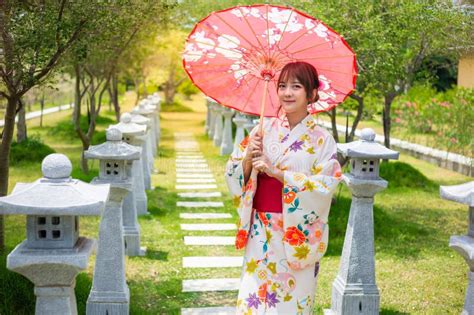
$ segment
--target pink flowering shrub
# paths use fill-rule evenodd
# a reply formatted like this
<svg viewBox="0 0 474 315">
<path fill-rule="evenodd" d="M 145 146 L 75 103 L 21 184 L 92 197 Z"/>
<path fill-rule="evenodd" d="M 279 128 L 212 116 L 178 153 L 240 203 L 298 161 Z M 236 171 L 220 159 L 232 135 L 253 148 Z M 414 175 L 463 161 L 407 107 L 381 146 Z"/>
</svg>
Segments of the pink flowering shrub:
<svg viewBox="0 0 474 315">
<path fill-rule="evenodd" d="M 425 87 L 415 87 L 402 97 L 400 97 L 394 105 L 392 118 L 394 127 L 404 131 L 407 135 L 420 134 L 430 134 L 434 136 L 437 146 L 449 151 L 453 151 L 470 156 L 474 156 L 474 89 L 455 88 L 444 93 L 436 93 L 433 89 Z"/>
</svg>

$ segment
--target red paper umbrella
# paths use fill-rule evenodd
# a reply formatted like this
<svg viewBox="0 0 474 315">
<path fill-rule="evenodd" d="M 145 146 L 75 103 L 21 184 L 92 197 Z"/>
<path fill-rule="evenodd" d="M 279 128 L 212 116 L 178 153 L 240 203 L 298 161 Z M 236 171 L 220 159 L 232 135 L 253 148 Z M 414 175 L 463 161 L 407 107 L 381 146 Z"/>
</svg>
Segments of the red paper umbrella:
<svg viewBox="0 0 474 315">
<path fill-rule="evenodd" d="M 319 92 L 319 101 L 311 105 L 309 109 L 311 113 L 330 110 L 345 99 L 355 88 L 357 72 L 355 55 L 343 38 L 322 22 L 292 8 L 269 5 L 253 5 L 249 6 L 239 6 L 212 13 L 197 24 L 188 37 L 183 55 L 183 66 L 193 82 L 205 94 L 223 105 L 246 113 L 267 116 L 277 116 L 279 107 L 277 92 L 277 79 L 282 68 L 289 62 L 304 61 L 312 64 L 318 71 L 320 83 Z"/>
</svg>

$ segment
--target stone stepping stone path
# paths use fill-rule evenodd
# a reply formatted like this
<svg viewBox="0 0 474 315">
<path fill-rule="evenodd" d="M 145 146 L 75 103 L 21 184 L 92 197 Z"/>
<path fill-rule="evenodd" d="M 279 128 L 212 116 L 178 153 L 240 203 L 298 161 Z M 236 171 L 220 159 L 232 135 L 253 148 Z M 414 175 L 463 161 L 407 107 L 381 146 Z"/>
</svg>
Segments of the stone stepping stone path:
<svg viewBox="0 0 474 315">
<path fill-rule="evenodd" d="M 178 207 L 195 208 L 203 208 L 201 207 L 210 208 L 208 207 L 216 208 L 223 207 L 224 205 L 224 203 L 219 201 L 220 202 L 204 201 L 178 201 L 177 204 Z"/>
<path fill-rule="evenodd" d="M 178 193 L 178 200 L 175 205 L 179 208 L 192 209 L 202 209 L 209 208 L 218 209 L 224 207 L 224 203 L 220 201 L 210 201 L 206 198 L 222 198 L 221 192 L 215 191 L 198 191 L 217 189 L 216 181 L 210 170 L 207 162 L 199 148 L 199 145 L 191 133 L 175 133 L 176 167 L 176 189 L 184 191 Z M 182 212 L 179 217 L 186 222 L 179 225 L 183 231 L 203 231 L 207 232 L 218 231 L 230 231 L 238 229 L 235 223 L 193 223 L 206 220 L 232 219 L 232 214 L 221 212 Z M 240 282 L 239 278 L 222 278 L 220 279 L 195 279 L 182 281 L 182 292 L 237 291 Z M 242 256 L 192 256 L 182 258 L 183 268 L 241 268 L 243 261 Z M 235 238 L 231 236 L 184 236 L 184 246 L 232 246 L 235 242 Z M 218 306 L 216 307 L 190 308 L 182 308 L 181 314 L 189 315 L 210 314 L 235 314 L 235 306 Z M 186 198 L 197 198 L 192 201 L 187 201 Z"/>
<path fill-rule="evenodd" d="M 179 178 L 175 181 L 178 183 L 215 183 L 216 181 L 215 179 L 211 178 Z"/>
<path fill-rule="evenodd" d="M 177 174 L 182 174 L 187 173 L 196 174 L 201 173 L 210 174 L 210 169 L 198 169 L 180 168 L 176 168 Z"/>
<path fill-rule="evenodd" d="M 180 226 L 182 230 L 191 231 L 212 231 L 231 230 L 236 230 L 237 228 L 236 224 L 226 223 L 210 223 L 208 224 L 180 224 Z"/>
<path fill-rule="evenodd" d="M 223 219 L 232 218 L 231 214 L 227 213 L 180 213 L 180 218 L 185 219 Z"/>
<path fill-rule="evenodd" d="M 175 175 L 178 179 L 181 178 L 198 178 L 196 179 L 203 178 L 208 178 L 212 179 L 214 178 L 212 174 L 202 173 L 203 174 L 185 173 L 179 173 Z"/>
<path fill-rule="evenodd" d="M 188 184 L 185 184 L 181 185 L 177 185 L 174 187 L 178 190 L 193 190 L 210 189 L 217 189 L 217 185 L 213 184 L 192 184 L 186 185 Z"/>
<path fill-rule="evenodd" d="M 222 197 L 222 194 L 219 192 L 186 192 L 182 193 L 178 193 L 178 197 L 183 198 L 207 198 Z"/>
<path fill-rule="evenodd" d="M 183 261 L 182 263 L 184 268 L 213 268 L 219 267 L 217 268 L 236 267 L 241 267 L 243 263 L 243 257 L 228 257 L 230 256 L 224 257 L 198 256 L 196 257 L 183 257 Z"/>
<path fill-rule="evenodd" d="M 196 164 L 190 163 L 178 164 L 177 162 L 176 167 L 179 168 L 209 168 L 208 164 L 206 163 L 202 163 Z"/>
<path fill-rule="evenodd" d="M 221 291 L 229 291 L 238 290 L 240 282 L 240 278 L 217 278 L 215 279 L 205 279 L 187 280 L 183 280 L 183 292 L 200 292 Z"/>
<path fill-rule="evenodd" d="M 234 245 L 235 243 L 235 237 L 229 236 L 186 236 L 185 235 L 184 240 L 185 245 L 192 246 L 206 246 L 227 245 Z"/>
<path fill-rule="evenodd" d="M 181 309 L 181 315 L 235 315 L 236 311 L 236 307 L 206 307 L 204 308 L 185 308 Z"/>
</svg>

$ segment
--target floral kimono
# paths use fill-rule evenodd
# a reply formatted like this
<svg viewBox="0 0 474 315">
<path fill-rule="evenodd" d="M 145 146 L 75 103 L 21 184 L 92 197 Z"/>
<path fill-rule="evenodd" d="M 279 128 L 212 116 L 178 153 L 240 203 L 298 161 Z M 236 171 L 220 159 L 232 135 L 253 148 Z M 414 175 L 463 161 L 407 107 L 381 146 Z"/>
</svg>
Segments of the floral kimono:
<svg viewBox="0 0 474 315">
<path fill-rule="evenodd" d="M 258 170 L 253 169 L 246 185 L 244 183 L 242 161 L 245 156 L 249 138 L 244 139 L 231 155 L 226 168 L 226 180 L 238 210 L 239 222 L 236 243 L 237 249 L 245 249 L 244 261 L 237 304 L 237 314 L 311 314 L 316 287 L 316 280 L 319 269 L 319 261 L 326 251 L 328 239 L 328 227 L 327 223 L 332 195 L 341 178 L 340 166 L 336 159 L 336 143 L 330 134 L 316 124 L 313 116 L 309 115 L 290 131 L 287 118 L 265 118 L 264 124 L 263 151 L 272 164 L 284 172 L 284 179 L 282 197 L 283 213 L 259 212 L 252 208 L 254 195 L 256 191 Z M 257 132 L 258 126 L 251 131 L 251 136 Z"/>
</svg>

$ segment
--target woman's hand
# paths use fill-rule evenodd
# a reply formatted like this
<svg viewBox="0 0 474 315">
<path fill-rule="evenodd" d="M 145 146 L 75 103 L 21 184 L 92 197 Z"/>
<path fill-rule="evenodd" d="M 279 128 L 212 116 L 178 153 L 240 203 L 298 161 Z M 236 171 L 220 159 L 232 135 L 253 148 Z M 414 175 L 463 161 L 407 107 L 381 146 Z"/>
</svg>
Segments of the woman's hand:
<svg viewBox="0 0 474 315">
<path fill-rule="evenodd" d="M 261 172 L 265 173 L 269 176 L 276 178 L 282 182 L 283 182 L 283 172 L 273 165 L 269 159 L 266 155 L 262 154 L 262 155 L 254 157 L 252 161 L 252 167 Z"/>
<path fill-rule="evenodd" d="M 249 143 L 247 149 L 247 153 L 244 159 L 244 164 L 248 165 L 252 165 L 252 160 L 254 157 L 262 155 L 263 152 L 262 147 L 262 138 L 259 132 L 257 132 L 254 136 L 250 137 Z"/>
</svg>

